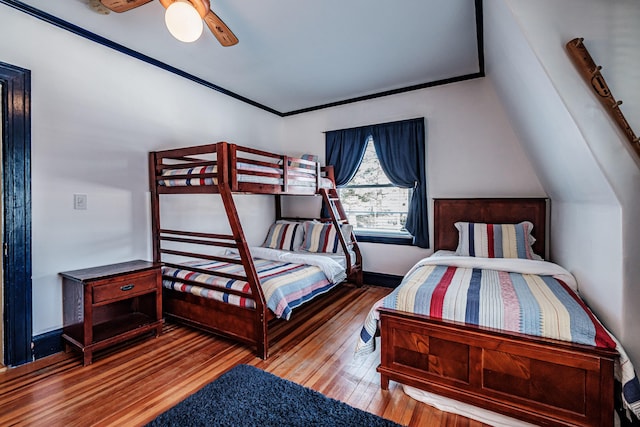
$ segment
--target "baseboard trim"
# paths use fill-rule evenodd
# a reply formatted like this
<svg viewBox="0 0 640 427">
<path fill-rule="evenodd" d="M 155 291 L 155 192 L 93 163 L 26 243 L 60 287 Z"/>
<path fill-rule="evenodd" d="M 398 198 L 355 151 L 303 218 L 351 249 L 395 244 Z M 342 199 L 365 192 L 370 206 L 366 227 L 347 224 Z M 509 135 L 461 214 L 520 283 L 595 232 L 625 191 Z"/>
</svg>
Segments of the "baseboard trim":
<svg viewBox="0 0 640 427">
<path fill-rule="evenodd" d="M 369 272 L 364 271 L 363 274 L 363 280 L 365 284 L 371 285 L 393 288 L 397 287 L 401 282 L 403 278 L 402 276 L 392 275 L 383 273 Z"/>
<path fill-rule="evenodd" d="M 33 342 L 33 360 L 37 360 L 63 351 L 63 344 L 61 336 L 62 334 L 62 329 L 58 329 L 42 334 L 33 337 L 32 344 Z"/>
</svg>

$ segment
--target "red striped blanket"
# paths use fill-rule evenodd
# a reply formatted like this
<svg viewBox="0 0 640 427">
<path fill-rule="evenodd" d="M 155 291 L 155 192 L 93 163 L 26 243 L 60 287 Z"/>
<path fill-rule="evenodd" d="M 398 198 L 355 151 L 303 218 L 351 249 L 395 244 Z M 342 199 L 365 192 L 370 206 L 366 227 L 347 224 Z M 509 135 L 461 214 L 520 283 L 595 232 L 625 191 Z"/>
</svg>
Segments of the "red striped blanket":
<svg viewBox="0 0 640 427">
<path fill-rule="evenodd" d="M 319 266 L 277 261 L 255 258 L 254 262 L 269 309 L 279 317 L 289 319 L 293 309 L 318 295 L 326 292 L 335 286 Z M 200 261 L 188 263 L 183 270 L 170 267 L 163 267 L 163 275 L 205 284 L 214 284 L 231 289 L 239 290 L 250 293 L 250 287 L 246 281 L 230 279 L 215 275 L 216 271 L 232 274 L 244 274 L 244 267 L 240 264 L 224 262 Z M 254 299 L 231 294 L 190 283 L 184 283 L 178 280 L 171 280 L 165 277 L 162 285 L 167 288 L 225 302 L 239 306 L 251 308 L 255 307 Z M 189 266 L 209 270 L 211 274 L 200 273 L 189 270 Z M 230 255 L 230 258 L 240 259 L 238 255 Z"/>
</svg>

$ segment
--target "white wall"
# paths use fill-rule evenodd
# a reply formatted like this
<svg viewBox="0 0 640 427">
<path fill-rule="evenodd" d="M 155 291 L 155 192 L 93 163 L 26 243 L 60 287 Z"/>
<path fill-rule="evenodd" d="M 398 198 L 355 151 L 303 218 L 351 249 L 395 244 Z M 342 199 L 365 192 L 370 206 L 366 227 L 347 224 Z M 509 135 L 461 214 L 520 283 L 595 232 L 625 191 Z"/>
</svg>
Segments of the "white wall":
<svg viewBox="0 0 640 427">
<path fill-rule="evenodd" d="M 640 214 L 640 165 L 623 136 L 571 62 L 565 50 L 566 41 L 582 36 L 595 62 L 603 66 L 603 73 L 617 99 L 624 99 L 628 115 L 640 111 L 640 93 L 637 89 L 640 64 L 640 28 L 636 25 L 640 18 L 640 3 L 632 0 L 569 0 L 561 1 L 492 0 L 485 3 L 485 49 L 488 77 L 493 81 L 526 152 L 552 201 L 552 258 L 578 277 L 581 294 L 603 322 L 618 337 L 637 364 L 640 359 L 640 341 L 634 326 L 640 324 L 639 248 L 637 219 Z"/>
<path fill-rule="evenodd" d="M 139 258 L 151 259 L 147 154 L 151 150 L 208 143 L 224 140 L 261 148 L 272 148 L 272 142 L 280 140 L 281 119 L 275 116 L 57 28 L 8 7 L 0 6 L 0 60 L 32 71 L 32 180 L 33 331 L 34 335 L 62 327 L 62 291 L 58 272 Z M 253 242 L 262 238 L 272 218 L 273 200 L 239 198 L 240 215 L 251 219 L 256 231 L 247 233 Z M 73 209 L 73 193 L 87 194 L 89 208 L 85 211 Z M 211 221 L 227 224 L 221 208 Z M 209 200 L 202 200 L 195 203 L 214 203 Z"/>
<path fill-rule="evenodd" d="M 310 152 L 325 158 L 325 131 L 420 117 L 425 117 L 426 128 L 428 191 L 428 198 L 461 197 L 546 197 L 545 193 L 529 161 L 524 154 L 490 81 L 486 79 L 477 79 L 468 81 L 349 104 L 286 118 L 284 133 L 285 146 L 290 153 Z M 418 259 L 430 255 L 433 251 L 414 247 L 361 243 L 365 271 L 404 275 Z M 432 231 L 432 214 L 430 210 L 430 227 Z"/>
</svg>

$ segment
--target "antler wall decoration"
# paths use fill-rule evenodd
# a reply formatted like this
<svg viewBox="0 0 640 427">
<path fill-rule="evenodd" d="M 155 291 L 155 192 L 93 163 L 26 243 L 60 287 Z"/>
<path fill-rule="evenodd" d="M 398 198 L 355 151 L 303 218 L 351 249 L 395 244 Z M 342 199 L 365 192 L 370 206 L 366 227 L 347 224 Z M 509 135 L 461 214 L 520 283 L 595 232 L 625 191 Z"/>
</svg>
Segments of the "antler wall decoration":
<svg viewBox="0 0 640 427">
<path fill-rule="evenodd" d="M 608 112 L 626 135 L 638 155 L 640 155 L 640 138 L 636 136 L 622 112 L 620 108 L 622 101 L 616 101 L 611 93 L 607 84 L 600 71 L 602 67 L 596 65 L 583 42 L 584 38 L 575 38 L 567 43 L 566 47 L 570 57 L 582 76 L 592 88 Z"/>
</svg>

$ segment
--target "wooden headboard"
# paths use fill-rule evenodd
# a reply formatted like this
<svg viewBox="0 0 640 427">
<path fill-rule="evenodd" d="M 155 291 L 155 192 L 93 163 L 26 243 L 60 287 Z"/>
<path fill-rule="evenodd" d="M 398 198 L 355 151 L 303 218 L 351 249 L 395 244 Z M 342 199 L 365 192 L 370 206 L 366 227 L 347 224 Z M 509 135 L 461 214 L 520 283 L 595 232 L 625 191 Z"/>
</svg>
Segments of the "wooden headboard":
<svg viewBox="0 0 640 427">
<path fill-rule="evenodd" d="M 533 246 L 534 252 L 546 258 L 546 239 L 547 199 L 541 198 L 475 198 L 471 199 L 434 199 L 434 250 L 444 249 L 451 250 L 456 250 L 458 241 L 458 232 L 454 225 L 458 221 L 467 222 L 490 223 L 518 223 L 522 221 L 529 221 L 534 225 L 532 233 L 536 240 Z"/>
</svg>

